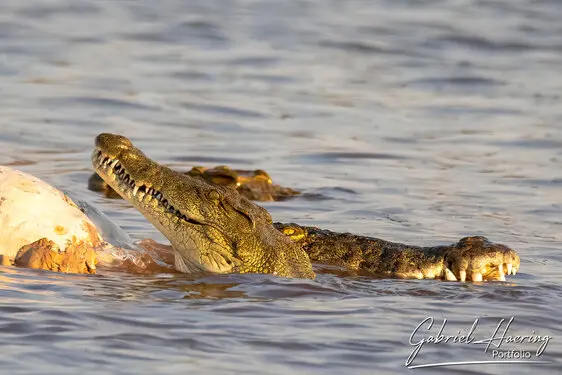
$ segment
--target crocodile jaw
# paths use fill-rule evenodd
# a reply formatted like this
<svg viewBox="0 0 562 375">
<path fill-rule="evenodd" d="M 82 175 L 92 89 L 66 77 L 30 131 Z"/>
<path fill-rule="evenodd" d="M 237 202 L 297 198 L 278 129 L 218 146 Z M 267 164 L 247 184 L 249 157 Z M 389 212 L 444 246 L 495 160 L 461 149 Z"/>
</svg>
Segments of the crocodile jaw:
<svg viewBox="0 0 562 375">
<path fill-rule="evenodd" d="M 289 238 L 279 232 L 273 227 L 271 217 L 266 210 L 243 197 L 234 189 L 214 184 L 201 179 L 181 174 L 157 163 L 146 156 L 125 137 L 104 133 L 96 137 L 96 147 L 92 156 L 93 164 L 98 174 L 125 199 L 135 207 L 169 239 L 176 252 L 176 267 L 183 272 L 206 271 L 220 273 L 234 272 L 243 273 L 266 273 L 287 277 L 315 278 L 309 257 L 303 248 L 291 242 Z"/>
<path fill-rule="evenodd" d="M 213 257 L 212 261 L 205 260 L 200 248 L 191 236 L 192 232 L 200 232 L 202 228 L 195 229 L 188 226 L 205 226 L 204 219 L 199 218 L 194 214 L 192 219 L 183 213 L 178 213 L 174 208 L 173 212 L 171 206 L 160 191 L 162 184 L 143 184 L 132 179 L 130 174 L 120 165 L 120 160 L 106 155 L 97 148 L 92 152 L 92 162 L 96 171 L 109 185 L 142 214 L 169 240 L 175 251 L 175 266 L 178 271 L 186 273 L 199 273 L 204 272 L 225 273 L 232 272 L 234 266 L 238 263 L 233 259 L 228 261 L 219 257 Z M 154 176 L 154 181 L 165 181 L 165 176 Z M 164 172 L 160 171 L 155 173 L 176 173 L 170 170 Z"/>
</svg>

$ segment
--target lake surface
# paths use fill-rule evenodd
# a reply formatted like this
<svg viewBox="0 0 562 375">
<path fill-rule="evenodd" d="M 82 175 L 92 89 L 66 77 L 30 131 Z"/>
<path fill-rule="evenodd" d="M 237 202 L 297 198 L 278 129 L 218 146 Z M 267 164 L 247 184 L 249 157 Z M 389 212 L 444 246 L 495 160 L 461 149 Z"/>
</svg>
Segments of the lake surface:
<svg viewBox="0 0 562 375">
<path fill-rule="evenodd" d="M 449 244 L 466 235 L 483 235 L 517 249 L 522 259 L 520 273 L 505 283 L 466 284 L 426 280 L 384 280 L 322 272 L 315 281 L 282 279 L 264 275 L 229 275 L 198 278 L 181 275 L 140 276 L 109 270 L 94 276 L 67 275 L 0 267 L 0 372 L 8 374 L 193 374 L 394 374 L 411 373 L 512 374 L 562 373 L 562 253 L 562 102 L 562 3 L 552 0 L 439 1 L 279 0 L 148 1 L 4 0 L 0 6 L 0 162 L 33 174 L 100 208 L 137 240 L 144 238 L 165 239 L 137 212 L 122 201 L 109 200 L 86 189 L 94 137 L 101 132 L 123 133 L 154 159 L 178 169 L 223 164 L 238 168 L 264 168 L 278 182 L 322 199 L 298 199 L 264 204 L 276 219 L 421 245 Z M 435 317 L 434 336 L 446 318 L 445 334 L 466 333 L 479 317 L 476 339 L 489 338 L 500 321 L 514 316 L 509 335 L 548 335 L 552 337 L 541 358 L 551 364 L 485 364 L 410 370 L 404 364 L 414 347 L 408 343 L 413 330 L 427 317 Z M 426 344 L 412 364 L 492 360 L 481 345 Z M 538 344 L 504 345 L 500 348 L 536 351 Z M 425 325 L 415 342 L 429 334 Z"/>
</svg>

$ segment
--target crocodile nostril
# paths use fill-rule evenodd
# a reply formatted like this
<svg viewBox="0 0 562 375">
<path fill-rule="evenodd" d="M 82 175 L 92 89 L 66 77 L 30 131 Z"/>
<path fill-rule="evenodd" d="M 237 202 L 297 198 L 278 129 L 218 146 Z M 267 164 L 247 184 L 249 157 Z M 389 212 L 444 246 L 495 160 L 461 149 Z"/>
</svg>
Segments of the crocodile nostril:
<svg viewBox="0 0 562 375">
<path fill-rule="evenodd" d="M 116 147 L 122 149 L 127 149 L 133 147 L 133 146 L 130 140 L 123 136 L 109 133 L 101 133 L 96 137 L 95 142 L 96 147 Z"/>
</svg>

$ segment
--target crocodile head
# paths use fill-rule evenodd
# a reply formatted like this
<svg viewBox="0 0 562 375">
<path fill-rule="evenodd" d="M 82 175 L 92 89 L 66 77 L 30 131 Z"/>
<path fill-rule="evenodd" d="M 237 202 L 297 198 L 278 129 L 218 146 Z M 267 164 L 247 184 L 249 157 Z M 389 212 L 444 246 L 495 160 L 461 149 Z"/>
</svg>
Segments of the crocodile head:
<svg viewBox="0 0 562 375">
<path fill-rule="evenodd" d="M 96 137 L 92 160 L 96 172 L 117 192 L 137 209 L 169 239 L 175 251 L 175 267 L 180 271 L 188 273 L 204 272 L 227 273 L 269 273 L 287 277 L 313 278 L 314 274 L 308 256 L 304 250 L 273 227 L 271 217 L 266 210 L 243 197 L 233 188 L 217 185 L 202 179 L 178 173 L 150 159 L 123 136 L 104 133 Z"/>
</svg>

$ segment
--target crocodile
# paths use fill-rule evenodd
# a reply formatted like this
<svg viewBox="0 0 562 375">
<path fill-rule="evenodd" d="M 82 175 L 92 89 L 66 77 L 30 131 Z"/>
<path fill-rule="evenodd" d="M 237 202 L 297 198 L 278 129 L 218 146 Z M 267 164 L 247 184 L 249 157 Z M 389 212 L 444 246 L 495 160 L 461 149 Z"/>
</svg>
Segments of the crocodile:
<svg viewBox="0 0 562 375">
<path fill-rule="evenodd" d="M 170 242 L 173 248 L 175 269 L 187 273 L 211 272 L 216 273 L 265 273 L 286 277 L 315 278 L 312 262 L 344 267 L 361 272 L 388 277 L 461 281 L 505 280 L 505 275 L 515 275 L 520 265 L 520 259 L 515 251 L 504 245 L 491 242 L 485 237 L 466 237 L 449 246 L 420 247 L 386 241 L 381 239 L 331 231 L 289 223 L 274 223 L 268 211 L 240 194 L 236 189 L 196 175 L 182 174 L 152 160 L 124 136 L 102 133 L 96 137 L 92 160 L 95 171 L 105 182 L 149 220 Z"/>
<path fill-rule="evenodd" d="M 281 201 L 300 194 L 300 192 L 294 189 L 275 184 L 267 172 L 261 169 L 249 170 L 232 169 L 227 166 L 221 166 L 211 168 L 207 168 L 200 166 L 195 166 L 184 174 L 194 177 L 198 177 L 219 185 L 229 186 L 236 189 L 241 195 L 251 200 L 260 201 Z M 93 191 L 102 192 L 107 198 L 118 199 L 122 197 L 95 172 L 90 177 L 88 181 L 88 188 Z"/>
</svg>

